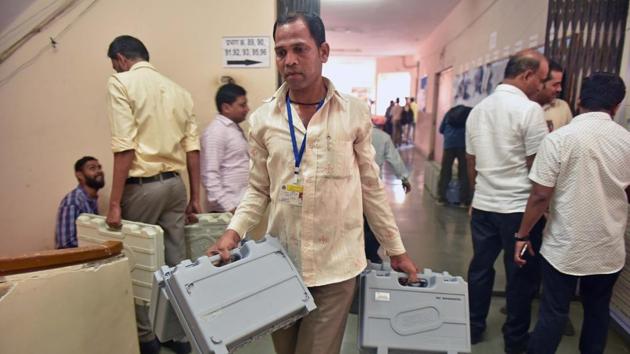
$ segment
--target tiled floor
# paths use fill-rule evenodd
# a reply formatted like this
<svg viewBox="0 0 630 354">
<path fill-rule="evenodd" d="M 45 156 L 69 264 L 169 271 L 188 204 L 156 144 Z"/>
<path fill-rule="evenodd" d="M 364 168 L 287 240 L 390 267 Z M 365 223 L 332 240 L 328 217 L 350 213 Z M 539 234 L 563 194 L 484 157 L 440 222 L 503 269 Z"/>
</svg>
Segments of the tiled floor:
<svg viewBox="0 0 630 354">
<path fill-rule="evenodd" d="M 467 267 L 472 255 L 467 211 L 459 208 L 437 206 L 434 201 L 424 190 L 423 164 L 425 159 L 414 149 L 409 147 L 402 149 L 401 153 L 412 174 L 413 191 L 405 196 L 399 181 L 393 179 L 387 168 L 385 181 L 389 197 L 408 252 L 421 268 L 430 268 L 436 271 L 448 271 L 452 274 L 466 276 Z M 504 299 L 500 297 L 493 298 L 488 320 L 488 327 L 484 341 L 472 347 L 472 354 L 492 354 L 503 353 L 503 343 L 501 329 L 505 316 L 498 311 L 504 303 Z M 578 346 L 582 314 L 581 305 L 576 302 L 571 305 L 571 318 L 576 327 L 576 336 L 563 338 L 557 353 L 579 353 Z M 357 354 L 357 315 L 350 315 L 346 329 L 342 350 L 343 354 Z M 265 337 L 236 352 L 240 354 L 274 354 L 270 338 Z M 610 329 L 606 354 L 630 353 L 630 348 L 615 331 Z M 502 260 L 500 256 L 496 264 L 497 276 L 494 290 L 501 291 L 505 284 Z M 533 325 L 537 317 L 538 301 L 534 304 Z M 164 349 L 162 354 L 171 353 Z"/>
</svg>

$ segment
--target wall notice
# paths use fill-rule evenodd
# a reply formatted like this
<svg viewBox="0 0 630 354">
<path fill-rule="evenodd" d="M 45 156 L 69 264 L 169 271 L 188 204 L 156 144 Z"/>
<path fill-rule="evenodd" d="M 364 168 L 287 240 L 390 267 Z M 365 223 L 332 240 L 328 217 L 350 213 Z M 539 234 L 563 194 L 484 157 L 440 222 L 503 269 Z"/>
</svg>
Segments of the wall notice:
<svg viewBox="0 0 630 354">
<path fill-rule="evenodd" d="M 223 37 L 222 41 L 224 62 L 224 67 L 235 68 L 250 68 L 269 67 L 270 63 L 270 37 L 266 36 L 253 36 L 251 37 Z"/>
</svg>

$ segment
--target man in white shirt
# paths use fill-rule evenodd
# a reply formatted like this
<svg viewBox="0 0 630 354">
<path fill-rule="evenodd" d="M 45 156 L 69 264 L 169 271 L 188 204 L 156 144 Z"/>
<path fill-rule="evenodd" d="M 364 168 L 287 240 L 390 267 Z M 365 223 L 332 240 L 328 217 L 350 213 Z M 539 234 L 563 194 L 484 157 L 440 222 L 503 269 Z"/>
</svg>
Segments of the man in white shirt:
<svg viewBox="0 0 630 354">
<path fill-rule="evenodd" d="M 518 232 L 514 253 L 515 262 L 519 265 L 526 265 L 533 255 L 532 244 L 534 236 L 529 231 L 549 206 L 549 220 L 542 239 L 543 293 L 539 318 L 529 344 L 528 353 L 544 354 L 554 353 L 559 344 L 569 311 L 569 304 L 579 279 L 584 313 L 580 347 L 581 353 L 604 353 L 609 319 L 609 305 L 614 284 L 625 263 L 624 233 L 626 228 L 630 190 L 630 132 L 612 120 L 625 94 L 625 84 L 616 74 L 596 73 L 583 81 L 579 101 L 580 113 L 569 125 L 548 135 L 541 145 L 529 176 L 533 184 L 522 223 Z"/>
<path fill-rule="evenodd" d="M 228 83 L 220 87 L 216 94 L 215 101 L 219 113 L 215 119 L 205 130 L 201 138 L 201 171 L 202 183 L 206 192 L 206 207 L 209 212 L 234 212 L 245 192 L 248 182 L 249 158 L 247 141 L 239 124 L 245 120 L 249 110 L 247 103 L 246 91 L 240 86 L 232 83 Z"/>
<path fill-rule="evenodd" d="M 471 340 L 473 344 L 481 341 L 491 300 L 495 272 L 493 266 L 498 255 L 503 249 L 506 274 L 506 294 L 507 318 L 503 328 L 505 351 L 509 353 L 522 352 L 527 345 L 531 311 L 531 301 L 537 290 L 540 274 L 535 261 L 518 270 L 511 258 L 515 242 L 514 235 L 520 223 L 531 186 L 527 174 L 540 143 L 548 132 L 541 106 L 528 99 L 539 91 L 548 73 L 548 62 L 538 51 L 526 50 L 511 57 L 505 69 L 505 79 L 493 93 L 472 109 L 466 124 L 466 149 L 470 189 L 475 190 L 472 206 L 471 229 L 474 253 L 468 272 L 471 331 Z M 541 222 L 535 231 L 540 233 L 543 226 Z"/>
<path fill-rule="evenodd" d="M 550 60 L 549 67 L 549 76 L 543 84 L 543 88 L 533 98 L 533 100 L 541 105 L 544 111 L 547 124 L 550 132 L 551 131 L 555 130 L 569 123 L 573 116 L 572 112 L 567 102 L 557 97 L 562 93 L 563 69 L 558 63 Z"/>
</svg>

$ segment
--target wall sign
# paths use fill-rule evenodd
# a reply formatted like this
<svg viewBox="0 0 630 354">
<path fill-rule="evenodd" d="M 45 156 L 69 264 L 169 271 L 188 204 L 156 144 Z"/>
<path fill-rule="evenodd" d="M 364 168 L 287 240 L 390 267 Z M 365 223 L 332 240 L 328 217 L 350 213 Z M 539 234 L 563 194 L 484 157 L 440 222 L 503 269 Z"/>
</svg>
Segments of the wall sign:
<svg viewBox="0 0 630 354">
<path fill-rule="evenodd" d="M 222 37 L 222 44 L 224 63 L 224 67 L 229 68 L 250 68 L 269 67 L 270 63 L 270 37 L 266 36 L 251 36 L 249 37 Z"/>
</svg>

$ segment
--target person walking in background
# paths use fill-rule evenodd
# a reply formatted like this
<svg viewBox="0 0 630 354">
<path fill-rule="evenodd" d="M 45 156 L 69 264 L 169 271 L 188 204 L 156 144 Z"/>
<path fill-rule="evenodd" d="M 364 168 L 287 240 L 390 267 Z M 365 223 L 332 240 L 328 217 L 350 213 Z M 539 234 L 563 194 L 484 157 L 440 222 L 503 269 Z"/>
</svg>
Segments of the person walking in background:
<svg viewBox="0 0 630 354">
<path fill-rule="evenodd" d="M 393 133 L 392 131 L 394 145 L 398 148 L 401 144 L 402 140 L 402 117 L 403 109 L 400 105 L 400 101 L 399 98 L 396 98 L 395 103 L 391 110 L 392 117 Z"/>
<path fill-rule="evenodd" d="M 375 150 L 375 160 L 379 167 L 381 177 L 382 179 L 384 163 L 387 162 L 392 168 L 396 177 L 400 179 L 405 193 L 411 192 L 411 184 L 408 179 L 409 177 L 409 172 L 404 163 L 398 151 L 395 147 L 389 135 L 379 129 L 372 127 L 372 144 Z M 364 215 L 365 250 L 366 258 L 373 263 L 381 263 L 382 261 L 378 254 L 379 244 Z"/>
<path fill-rule="evenodd" d="M 418 106 L 416 102 L 414 97 L 410 97 L 410 103 L 409 103 L 411 114 L 412 112 L 412 120 L 409 125 L 407 139 L 407 143 L 410 144 L 414 144 L 415 138 L 415 131 L 417 123 L 418 115 Z"/>
<path fill-rule="evenodd" d="M 392 110 L 395 104 L 393 100 L 389 102 L 391 103 L 390 104 L 386 110 L 385 114 L 385 118 L 384 131 L 385 132 L 390 136 L 394 135 L 393 134 Z"/>
<path fill-rule="evenodd" d="M 411 110 L 409 98 L 405 98 L 405 105 L 403 106 L 403 110 L 401 120 L 401 144 L 404 143 L 406 144 L 409 143 L 408 138 L 409 130 L 413 121 L 413 115 Z"/>
<path fill-rule="evenodd" d="M 452 177 L 452 166 L 455 159 L 457 160 L 458 166 L 459 198 L 461 206 L 468 207 L 470 203 L 469 186 L 467 171 L 465 141 L 465 133 L 466 121 L 472 109 L 470 106 L 458 105 L 449 110 L 445 115 L 440 125 L 439 132 L 444 136 L 442 162 L 438 185 L 438 196 L 437 205 L 443 205 L 447 203 L 446 195 L 448 186 Z"/>
</svg>

